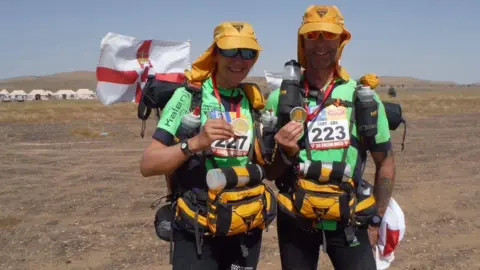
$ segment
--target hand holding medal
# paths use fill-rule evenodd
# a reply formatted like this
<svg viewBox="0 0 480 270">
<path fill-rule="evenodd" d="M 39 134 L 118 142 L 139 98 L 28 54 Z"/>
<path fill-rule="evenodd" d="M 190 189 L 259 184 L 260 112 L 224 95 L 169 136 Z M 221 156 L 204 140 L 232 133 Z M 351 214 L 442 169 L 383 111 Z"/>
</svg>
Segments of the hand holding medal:
<svg viewBox="0 0 480 270">
<path fill-rule="evenodd" d="M 291 120 L 301 124 L 305 123 L 305 122 L 307 118 L 307 113 L 305 109 L 300 107 L 296 107 L 292 109 L 290 113 L 290 118 Z"/>
<path fill-rule="evenodd" d="M 296 154 L 299 150 L 298 141 L 302 134 L 304 128 L 303 124 L 298 121 L 292 120 L 281 128 L 276 134 L 274 138 L 288 156 L 292 156 Z"/>
<path fill-rule="evenodd" d="M 234 134 L 238 137 L 247 135 L 247 134 L 249 130 L 249 125 L 248 121 L 242 118 L 234 118 L 231 123 L 233 131 Z"/>
</svg>

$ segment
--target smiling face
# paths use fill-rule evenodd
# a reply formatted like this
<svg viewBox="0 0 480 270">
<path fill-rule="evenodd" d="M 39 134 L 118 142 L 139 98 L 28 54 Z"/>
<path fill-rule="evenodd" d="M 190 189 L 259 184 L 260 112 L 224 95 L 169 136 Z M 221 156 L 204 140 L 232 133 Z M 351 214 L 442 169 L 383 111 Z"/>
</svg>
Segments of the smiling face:
<svg viewBox="0 0 480 270">
<path fill-rule="evenodd" d="M 225 88 L 234 88 L 238 86 L 247 76 L 254 64 L 258 52 L 254 50 L 250 49 L 232 49 L 224 50 L 216 48 L 214 57 L 216 65 L 216 75 L 217 81 L 219 85 Z"/>
<path fill-rule="evenodd" d="M 323 69 L 335 66 L 335 59 L 341 40 L 339 34 L 330 33 L 328 32 L 315 31 L 313 32 L 309 32 L 303 35 L 303 44 L 305 57 L 307 64 L 309 68 L 318 69 Z"/>
</svg>

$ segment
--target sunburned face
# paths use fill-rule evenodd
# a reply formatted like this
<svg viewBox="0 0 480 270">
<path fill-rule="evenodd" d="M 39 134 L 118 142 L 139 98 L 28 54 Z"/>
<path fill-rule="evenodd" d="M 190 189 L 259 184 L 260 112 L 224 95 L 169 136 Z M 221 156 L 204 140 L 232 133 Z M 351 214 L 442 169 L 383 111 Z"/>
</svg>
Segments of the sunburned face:
<svg viewBox="0 0 480 270">
<path fill-rule="evenodd" d="M 304 52 L 308 67 L 316 69 L 324 69 L 332 66 L 335 64 L 335 60 L 336 54 L 340 44 L 341 39 L 339 34 L 330 33 L 330 32 L 315 31 L 313 32 L 309 32 L 303 35 L 303 40 Z"/>
</svg>

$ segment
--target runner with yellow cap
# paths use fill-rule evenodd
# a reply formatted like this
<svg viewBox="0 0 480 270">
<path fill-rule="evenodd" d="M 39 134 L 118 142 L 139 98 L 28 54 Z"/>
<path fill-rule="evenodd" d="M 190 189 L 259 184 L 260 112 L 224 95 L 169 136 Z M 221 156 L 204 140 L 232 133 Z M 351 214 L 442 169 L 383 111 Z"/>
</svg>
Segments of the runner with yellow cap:
<svg viewBox="0 0 480 270">
<path fill-rule="evenodd" d="M 369 75 L 362 78 L 362 85 L 358 85 L 340 64 L 342 51 L 351 38 L 350 32 L 345 28 L 343 15 L 336 6 L 314 5 L 307 8 L 298 32 L 298 71 L 302 66 L 303 72 L 284 72 L 284 74 L 298 74 L 298 80 L 289 79 L 290 85 L 273 91 L 267 101 L 266 109 L 271 109 L 277 114 L 280 123 L 275 138 L 277 145 L 271 167 L 266 167 L 268 179 L 274 179 L 279 190 L 277 228 L 282 269 L 317 269 L 320 246 L 328 254 L 335 269 L 376 269 L 372 247 L 376 242 L 377 229 L 386 210 L 392 193 L 395 171 L 389 127 L 384 107 L 378 96 L 372 89 L 377 86 L 376 76 Z M 367 156 L 367 150 L 371 153 L 376 166 L 375 189 L 362 179 L 362 168 Z M 292 113 L 303 109 L 306 115 L 301 122 L 292 117 Z M 369 240 L 369 229 L 373 236 Z"/>
<path fill-rule="evenodd" d="M 262 167 L 264 160 L 257 139 L 260 135 L 259 120 L 260 110 L 264 108 L 263 95 L 255 84 L 242 83 L 257 60 L 261 49 L 251 25 L 245 22 L 223 22 L 214 29 L 212 45 L 199 57 L 194 61 L 190 70 L 185 71 L 187 82 L 184 87 L 178 88 L 164 108 L 152 141 L 144 153 L 141 163 L 141 171 L 144 176 L 163 175 L 171 173 L 173 201 L 172 241 L 174 245 L 172 260 L 173 269 L 255 269 L 259 259 L 262 233 L 276 216 L 276 201 L 273 191 L 262 183 L 264 173 Z M 194 129 L 193 133 L 185 132 L 185 125 L 192 127 L 195 123 L 199 124 Z"/>
</svg>

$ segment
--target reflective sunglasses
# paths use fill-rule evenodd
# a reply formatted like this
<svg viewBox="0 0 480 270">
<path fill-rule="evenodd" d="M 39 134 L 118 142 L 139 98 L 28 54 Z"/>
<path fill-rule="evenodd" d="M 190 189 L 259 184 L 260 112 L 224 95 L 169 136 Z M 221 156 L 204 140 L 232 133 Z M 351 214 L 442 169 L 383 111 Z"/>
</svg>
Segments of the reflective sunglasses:
<svg viewBox="0 0 480 270">
<path fill-rule="evenodd" d="M 305 39 L 310 40 L 317 40 L 321 35 L 326 40 L 335 40 L 339 38 L 341 34 L 339 34 L 323 31 L 313 31 L 303 34 L 303 35 Z"/>
<path fill-rule="evenodd" d="M 224 57 L 233 58 L 240 54 L 241 58 L 245 60 L 250 60 L 254 59 L 257 55 L 257 51 L 252 49 L 241 48 L 229 49 L 222 49 L 218 48 L 219 53 Z"/>
</svg>

